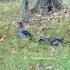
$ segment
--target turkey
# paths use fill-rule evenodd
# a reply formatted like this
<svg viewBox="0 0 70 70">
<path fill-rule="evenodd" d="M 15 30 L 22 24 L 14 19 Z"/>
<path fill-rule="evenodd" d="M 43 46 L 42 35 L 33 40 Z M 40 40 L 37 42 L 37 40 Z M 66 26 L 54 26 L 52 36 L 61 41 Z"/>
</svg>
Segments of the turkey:
<svg viewBox="0 0 70 70">
<path fill-rule="evenodd" d="M 25 37 L 31 40 L 32 40 L 32 35 L 26 30 L 25 29 L 23 26 L 22 22 L 17 22 L 19 27 L 17 34 L 17 35 Z"/>
<path fill-rule="evenodd" d="M 41 40 L 40 38 L 38 42 L 41 43 L 48 44 L 52 46 L 57 46 L 61 44 L 62 42 L 63 44 L 63 38 L 59 39 L 60 38 L 41 38 Z"/>
</svg>

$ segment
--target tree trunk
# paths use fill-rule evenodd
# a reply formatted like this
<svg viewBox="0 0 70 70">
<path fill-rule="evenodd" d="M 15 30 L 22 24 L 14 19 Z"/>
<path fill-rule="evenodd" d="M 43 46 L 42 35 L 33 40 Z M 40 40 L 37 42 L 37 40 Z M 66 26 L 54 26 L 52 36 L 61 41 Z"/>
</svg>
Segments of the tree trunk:
<svg viewBox="0 0 70 70">
<path fill-rule="evenodd" d="M 62 8 L 59 6 L 61 5 L 60 0 L 37 0 L 37 2 L 35 6 L 31 11 L 33 12 L 31 13 L 37 13 L 45 15 L 49 12 L 52 11 Z"/>
<path fill-rule="evenodd" d="M 30 22 L 29 21 L 29 4 L 28 0 L 24 0 L 22 6 L 22 12 L 23 10 L 22 15 L 22 21 L 26 23 Z"/>
</svg>

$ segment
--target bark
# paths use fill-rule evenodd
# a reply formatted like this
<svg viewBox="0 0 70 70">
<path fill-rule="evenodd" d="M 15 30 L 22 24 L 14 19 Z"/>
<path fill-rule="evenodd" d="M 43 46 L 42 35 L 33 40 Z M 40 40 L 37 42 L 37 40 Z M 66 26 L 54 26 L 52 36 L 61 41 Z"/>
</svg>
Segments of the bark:
<svg viewBox="0 0 70 70">
<path fill-rule="evenodd" d="M 35 6 L 31 11 L 33 12 L 31 13 L 37 13 L 44 14 L 44 15 L 51 11 L 57 10 L 58 8 L 58 11 L 61 7 L 61 5 L 60 0 L 38 0 Z"/>
<path fill-rule="evenodd" d="M 26 23 L 29 22 L 29 4 L 28 0 L 24 0 L 22 6 L 22 12 L 23 10 L 22 15 L 22 21 Z"/>
</svg>

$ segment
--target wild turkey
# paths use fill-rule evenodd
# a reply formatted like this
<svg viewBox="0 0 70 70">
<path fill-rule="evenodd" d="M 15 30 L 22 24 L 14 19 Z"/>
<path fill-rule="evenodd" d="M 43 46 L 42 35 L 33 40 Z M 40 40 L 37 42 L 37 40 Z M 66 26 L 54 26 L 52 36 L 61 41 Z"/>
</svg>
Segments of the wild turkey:
<svg viewBox="0 0 70 70">
<path fill-rule="evenodd" d="M 40 38 L 38 42 L 41 43 L 48 44 L 52 46 L 57 46 L 61 44 L 62 42 L 63 44 L 63 37 L 62 39 L 56 38 L 41 38 L 41 40 Z"/>
<path fill-rule="evenodd" d="M 24 29 L 22 22 L 17 22 L 19 26 L 19 28 L 17 34 L 17 35 L 29 38 L 31 40 L 32 40 L 32 36 L 29 32 Z"/>
</svg>

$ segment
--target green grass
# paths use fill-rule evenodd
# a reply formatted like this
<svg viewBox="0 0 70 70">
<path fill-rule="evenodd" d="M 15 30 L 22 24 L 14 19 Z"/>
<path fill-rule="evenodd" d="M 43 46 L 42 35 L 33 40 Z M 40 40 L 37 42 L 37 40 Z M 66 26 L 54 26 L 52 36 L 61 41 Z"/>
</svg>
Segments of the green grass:
<svg viewBox="0 0 70 70">
<path fill-rule="evenodd" d="M 12 22 L 17 19 L 20 19 L 20 6 L 22 6 L 18 3 L 12 4 L 12 3 L 10 4 L 1 4 L 0 7 L 0 35 L 4 35 L 3 36 L 5 35 L 6 37 L 4 41 L 5 42 L 0 43 L 0 70 L 28 70 L 28 67 L 29 69 L 32 65 L 36 65 L 39 64 L 41 69 L 43 70 L 47 70 L 45 69 L 50 66 L 50 67 L 54 67 L 54 70 L 70 70 L 70 44 L 67 44 L 65 43 L 57 47 L 52 46 L 45 44 L 47 45 L 39 44 L 35 41 L 30 41 L 21 37 L 18 37 L 16 34 L 17 28 L 12 26 Z M 50 29 L 47 33 L 47 36 L 52 36 L 50 35 L 57 37 L 57 36 L 60 37 L 60 36 L 65 38 L 65 40 L 70 40 L 69 37 L 70 39 L 70 35 L 66 33 L 67 26 L 70 25 L 70 17 L 67 18 L 63 21 L 59 23 L 57 22 L 58 18 L 55 18 L 51 21 L 53 22 L 47 25 L 55 27 L 54 28 L 54 29 L 50 31 Z M 26 28 L 32 33 L 34 37 L 36 37 L 35 34 L 36 33 L 29 28 Z M 9 24 L 11 24 L 10 28 L 9 29 Z M 27 26 L 28 25 L 24 26 L 27 27 Z"/>
</svg>

